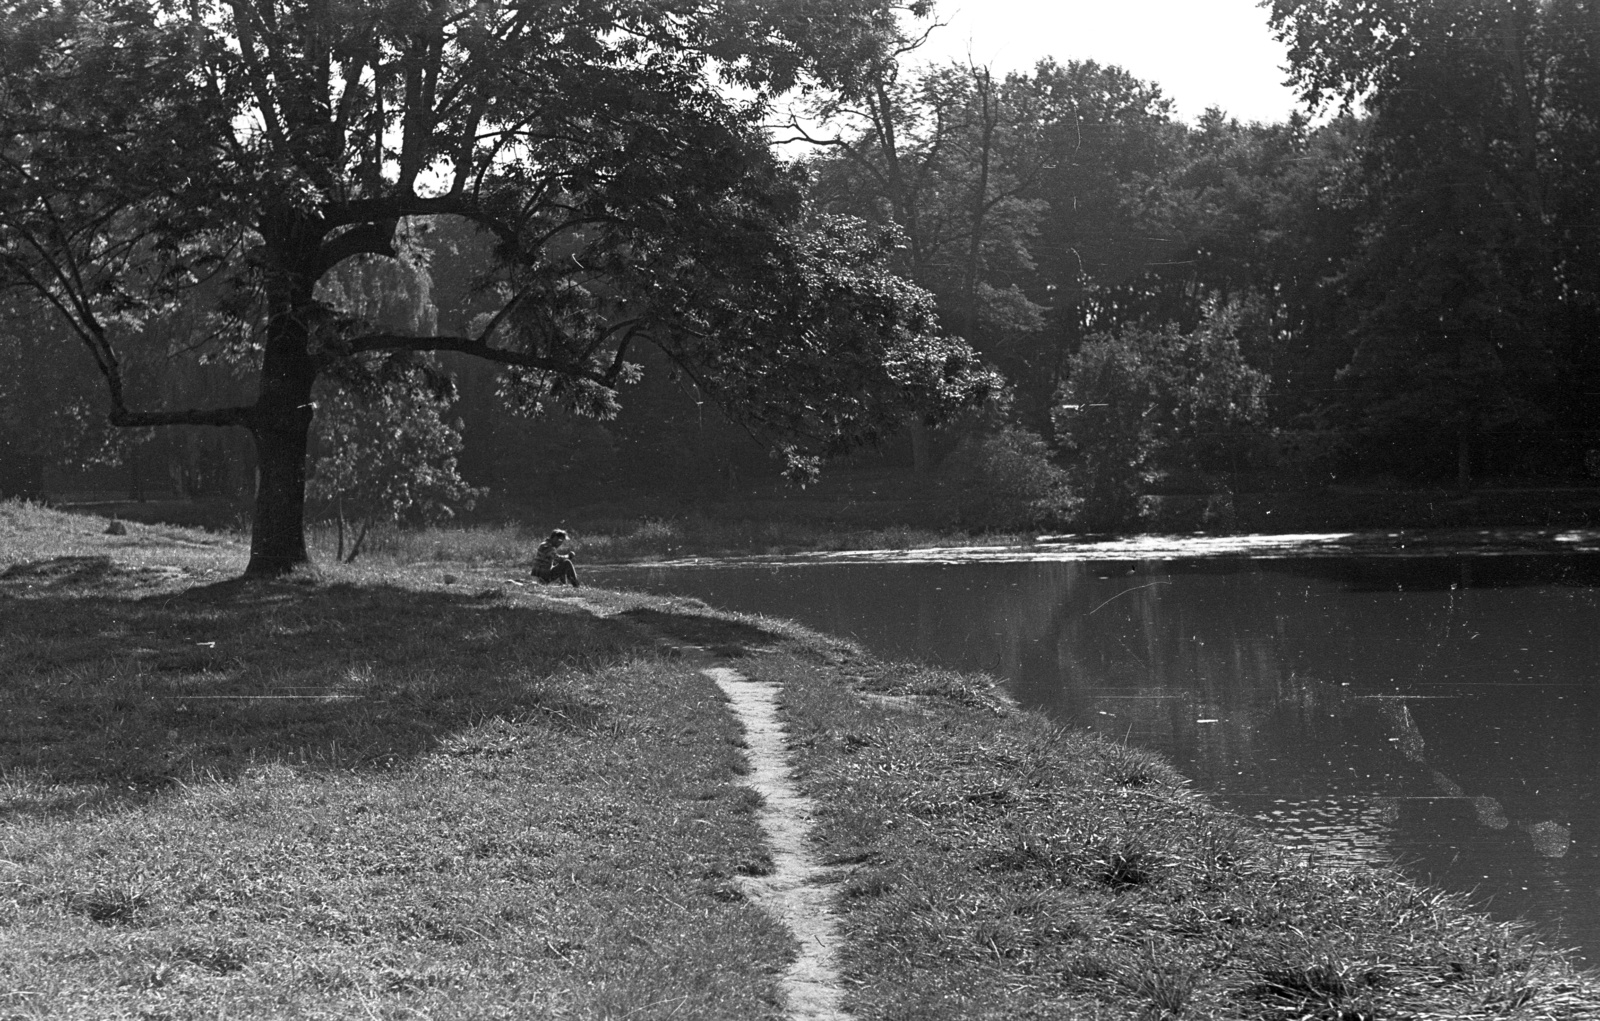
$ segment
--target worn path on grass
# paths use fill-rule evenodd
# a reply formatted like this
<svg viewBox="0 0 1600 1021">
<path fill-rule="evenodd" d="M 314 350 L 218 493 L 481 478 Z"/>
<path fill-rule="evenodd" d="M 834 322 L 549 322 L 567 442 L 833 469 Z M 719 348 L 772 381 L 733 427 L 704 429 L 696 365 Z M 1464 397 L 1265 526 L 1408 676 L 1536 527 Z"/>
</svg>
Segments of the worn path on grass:
<svg viewBox="0 0 1600 1021">
<path fill-rule="evenodd" d="M 778 684 L 754 681 L 727 664 L 729 653 L 744 654 L 745 648 L 727 644 L 681 644 L 686 637 L 700 642 L 715 636 L 664 634 L 649 621 L 628 613 L 633 622 L 718 685 L 744 731 L 749 772 L 748 785 L 762 796 L 763 807 L 757 819 L 769 846 L 773 869 L 766 875 L 741 877 L 742 892 L 754 903 L 784 923 L 797 943 L 797 955 L 782 978 L 788 1016 L 795 1021 L 847 1021 L 850 1015 L 842 1009 L 843 991 L 836 962 L 841 939 L 832 905 L 836 875 L 814 855 L 808 832 L 816 812 L 814 802 L 797 790 L 787 746 L 787 731 L 778 712 Z M 620 615 L 574 594 L 561 601 L 614 620 Z"/>
<path fill-rule="evenodd" d="M 812 855 L 808 833 L 815 805 L 795 787 L 786 746 L 786 731 L 778 715 L 778 685 L 752 681 L 729 666 L 711 666 L 701 671 L 717 683 L 745 730 L 751 785 L 764 799 L 759 821 L 769 844 L 774 867 L 767 876 L 746 878 L 743 884 L 746 896 L 785 922 L 799 945 L 798 956 L 784 974 L 783 985 L 790 1015 L 798 1021 L 831 1021 L 847 1017 L 841 1009 L 842 991 L 835 961 L 839 939 L 837 921 L 831 910 L 831 872 Z"/>
</svg>

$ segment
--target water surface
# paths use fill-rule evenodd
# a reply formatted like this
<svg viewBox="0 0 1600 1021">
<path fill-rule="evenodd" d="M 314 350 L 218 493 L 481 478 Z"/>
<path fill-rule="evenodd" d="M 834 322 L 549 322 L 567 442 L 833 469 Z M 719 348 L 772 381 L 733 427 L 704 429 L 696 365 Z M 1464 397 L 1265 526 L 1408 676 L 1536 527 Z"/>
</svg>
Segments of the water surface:
<svg viewBox="0 0 1600 1021">
<path fill-rule="evenodd" d="M 1499 917 L 1531 919 L 1547 940 L 1600 960 L 1600 554 L 1373 556 L 1318 558 L 1091 561 L 1007 558 L 993 550 L 973 562 L 787 562 L 590 569 L 600 583 L 695 596 L 715 606 L 791 617 L 828 632 L 854 637 L 878 654 L 991 672 L 1021 701 L 1063 721 L 1159 751 L 1221 800 L 1322 859 L 1399 861 L 1415 876 L 1464 893 Z"/>
</svg>

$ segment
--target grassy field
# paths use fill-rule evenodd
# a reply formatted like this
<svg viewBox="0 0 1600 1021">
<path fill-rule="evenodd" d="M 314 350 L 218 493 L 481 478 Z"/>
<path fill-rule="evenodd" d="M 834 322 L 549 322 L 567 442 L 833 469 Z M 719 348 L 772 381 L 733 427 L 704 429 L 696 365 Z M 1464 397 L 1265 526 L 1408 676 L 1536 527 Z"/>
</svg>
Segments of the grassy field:
<svg viewBox="0 0 1600 1021">
<path fill-rule="evenodd" d="M 691 643 L 737 659 L 743 673 L 782 685 L 801 782 L 820 804 L 819 848 L 839 872 L 847 1007 L 871 1019 L 1164 1019 L 1600 1018 L 1600 992 L 1554 953 L 1388 871 L 1313 868 L 1211 806 L 1159 761 L 1013 711 L 985 679 L 887 663 L 781 622 L 712 613 L 693 601 L 521 585 L 521 543 L 493 556 L 382 555 L 285 583 L 240 583 L 247 548 L 231 537 L 131 523 L 125 536 L 104 535 L 105 520 L 0 503 L 0 1018 L 781 1018 L 777 977 L 794 950 L 787 933 L 743 899 L 738 878 L 767 871 L 735 728 L 714 686 L 678 650 Z"/>
</svg>

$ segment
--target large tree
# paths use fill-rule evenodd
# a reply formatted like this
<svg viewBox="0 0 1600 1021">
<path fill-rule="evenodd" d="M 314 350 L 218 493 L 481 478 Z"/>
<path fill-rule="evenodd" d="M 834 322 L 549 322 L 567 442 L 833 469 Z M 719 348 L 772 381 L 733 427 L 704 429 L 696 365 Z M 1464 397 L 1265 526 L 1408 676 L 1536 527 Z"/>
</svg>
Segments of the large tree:
<svg viewBox="0 0 1600 1021">
<path fill-rule="evenodd" d="M 1360 184 L 1366 218 L 1360 250 L 1342 267 L 1341 298 L 1354 313 L 1344 376 L 1357 422 L 1409 451 L 1424 437 L 1454 448 L 1459 483 L 1469 484 L 1478 452 L 1493 433 L 1513 425 L 1555 427 L 1567 440 L 1592 425 L 1592 398 L 1600 359 L 1600 184 L 1600 2 L 1593 0 L 1274 0 L 1271 24 L 1290 48 L 1291 76 L 1309 103 L 1365 107 Z M 1570 441 L 1565 466 L 1576 469 L 1582 446 Z"/>
<path fill-rule="evenodd" d="M 1038 171 L 1039 149 L 1028 140 L 1036 128 L 1025 77 L 1012 74 L 997 80 L 988 69 L 964 64 L 907 67 L 922 40 L 904 40 L 892 56 L 864 69 L 865 86 L 815 105 L 810 115 L 837 134 L 794 126 L 802 138 L 821 147 L 814 161 L 813 193 L 826 208 L 893 225 L 905 236 L 896 263 L 898 271 L 935 293 L 944 317 L 960 324 L 963 336 L 993 358 L 1005 337 L 1038 330 L 1040 310 L 1014 287 L 993 285 L 996 275 L 1031 268 L 1027 248 L 1041 209 L 1019 196 Z M 916 470 L 924 472 L 931 466 L 928 435 L 914 419 L 910 429 Z"/>
<path fill-rule="evenodd" d="M 307 561 L 302 529 L 307 445 L 318 378 L 422 351 L 460 351 L 506 367 L 505 394 L 524 409 L 551 401 L 601 416 L 617 407 L 617 389 L 637 372 L 629 353 L 646 343 L 785 455 L 795 472 L 894 427 L 909 415 L 936 416 L 986 397 L 994 383 L 964 344 L 940 334 L 929 296 L 883 270 L 895 238 L 854 221 L 808 217 L 793 173 L 775 160 L 759 125 L 773 97 L 796 86 L 849 89 L 898 28 L 888 0 L 183 0 L 3 0 L 0 4 L 0 282 L 21 285 L 68 322 L 105 377 L 115 424 L 244 426 L 255 439 L 259 473 L 249 574 L 278 574 Z M 497 305 L 477 331 L 449 334 L 396 331 L 341 304 L 323 282 L 347 260 L 398 259 L 411 218 L 459 216 L 493 238 L 494 263 L 478 283 Z M 193 343 L 211 355 L 249 360 L 259 383 L 254 404 L 214 408 L 144 409 L 122 379 L 127 346 L 178 307 L 199 303 L 206 326 Z"/>
<path fill-rule="evenodd" d="M 905 272 L 938 294 L 942 311 L 962 324 L 964 334 L 1007 374 L 1023 418 L 1036 430 L 1048 429 L 1050 400 L 1069 355 L 1086 334 L 1143 311 L 1129 308 L 1150 276 L 1147 265 L 1185 258 L 1171 240 L 1163 210 L 1143 209 L 1155 175 L 1176 158 L 1182 135 L 1158 89 L 1114 67 L 1075 61 L 1062 66 L 1046 59 L 1030 72 L 995 77 L 986 68 L 957 65 L 908 70 L 896 63 L 881 64 L 859 100 L 822 104 L 817 114 L 843 129 L 817 159 L 817 195 L 832 208 L 895 222 L 908 237 L 900 258 Z"/>
</svg>

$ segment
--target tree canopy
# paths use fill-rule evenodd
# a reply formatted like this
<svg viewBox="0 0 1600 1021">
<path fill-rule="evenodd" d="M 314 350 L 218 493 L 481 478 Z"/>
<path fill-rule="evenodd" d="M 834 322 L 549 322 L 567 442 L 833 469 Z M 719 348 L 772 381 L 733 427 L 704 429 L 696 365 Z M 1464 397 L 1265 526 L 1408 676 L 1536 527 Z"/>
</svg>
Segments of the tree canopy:
<svg viewBox="0 0 1600 1021">
<path fill-rule="evenodd" d="M 1242 124 L 1219 109 L 1182 123 L 1156 84 L 1087 59 L 1002 74 L 972 64 L 918 65 L 916 33 L 888 0 L 599 0 L 394 4 L 367 0 L 0 0 L 0 365 L 16 368 L 0 385 L 0 487 L 35 484 L 42 458 L 142 457 L 209 489 L 237 488 L 244 436 L 162 424 L 243 425 L 258 448 L 255 571 L 298 564 L 308 433 L 328 438 L 315 456 L 364 472 L 352 438 L 389 427 L 359 417 L 424 415 L 448 374 L 459 382 L 460 478 L 526 507 L 551 486 L 731 494 L 750 479 L 746 431 L 803 478 L 824 458 L 901 433 L 920 473 L 951 449 L 1008 456 L 1050 490 L 1049 457 L 1073 474 L 1077 496 L 1050 506 L 1143 508 L 1149 488 L 1320 485 L 1349 474 L 1413 479 L 1583 472 L 1600 440 L 1592 411 L 1600 370 L 1600 4 L 1593 0 L 1275 0 L 1263 15 L 1285 43 L 1307 111 L 1276 124 Z M 1170 415 L 1176 367 L 1240 383 L 1250 413 L 1225 421 Z M 763 128 L 797 95 L 810 156 L 784 163 Z M 85 369 L 98 369 L 120 441 L 89 425 Z M 1159 441 L 1131 460 L 1113 447 L 1159 420 Z M 1140 422 L 1121 427 L 1092 389 L 1139 408 Z M 1228 437 L 1227 456 L 1197 443 L 1202 435 Z M 524 422 L 504 412 L 562 412 Z"/>
<path fill-rule="evenodd" d="M 1271 22 L 1290 49 L 1293 80 L 1310 104 L 1362 105 L 1367 115 L 1359 161 L 1362 239 L 1343 266 L 1338 292 L 1347 319 L 1346 404 L 1366 431 L 1447 435 L 1455 441 L 1462 485 L 1469 481 L 1474 449 L 1486 434 L 1512 424 L 1573 435 L 1592 427 L 1592 400 L 1583 399 L 1600 361 L 1593 338 L 1600 323 L 1600 22 L 1600 5 L 1591 0 L 1317 0 L 1275 0 Z"/>
<path fill-rule="evenodd" d="M 551 403 L 605 417 L 638 370 L 634 352 L 649 344 L 738 420 L 773 443 L 794 473 L 813 472 L 818 458 L 870 441 L 913 415 L 936 419 L 989 397 L 997 383 L 962 342 L 941 332 L 928 295 L 886 271 L 896 235 L 853 219 L 812 215 L 794 171 L 776 160 L 759 126 L 774 96 L 795 88 L 848 91 L 898 31 L 895 8 L 878 0 L 574 0 L 402 3 L 373 0 L 76 0 L 0 2 L 0 285 L 15 285 L 57 312 L 96 361 L 118 426 L 239 425 L 256 439 L 258 480 L 250 573 L 279 573 L 305 561 L 303 518 L 307 444 L 317 379 L 428 351 L 461 351 L 504 367 L 507 398 L 524 409 Z M 493 261 L 474 285 L 494 306 L 473 331 L 446 333 L 391 328 L 323 283 L 349 261 L 402 259 L 408 222 L 457 216 L 492 238 Z M 221 407 L 149 407 L 124 376 L 130 346 L 156 339 L 181 319 L 188 349 L 246 366 L 259 387 L 254 403 Z"/>
</svg>

